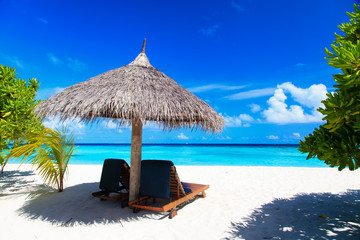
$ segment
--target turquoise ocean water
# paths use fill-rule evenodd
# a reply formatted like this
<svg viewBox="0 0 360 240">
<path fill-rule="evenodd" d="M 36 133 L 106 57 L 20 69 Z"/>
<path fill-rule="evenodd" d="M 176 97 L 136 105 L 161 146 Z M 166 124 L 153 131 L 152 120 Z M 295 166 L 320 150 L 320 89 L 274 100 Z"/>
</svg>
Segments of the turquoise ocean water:
<svg viewBox="0 0 360 240">
<path fill-rule="evenodd" d="M 293 167 L 328 167 L 323 162 L 316 159 L 306 160 L 306 154 L 301 154 L 297 149 L 299 145 L 252 145 L 248 144 L 242 145 L 217 145 L 185 144 L 146 144 L 142 146 L 142 159 L 172 160 L 177 165 L 187 165 L 210 166 L 222 165 L 225 166 L 270 166 Z M 79 144 L 76 152 L 74 155 L 75 160 L 71 161 L 70 164 L 103 164 L 104 159 L 109 158 L 120 158 L 130 162 L 130 152 L 131 146 L 127 144 Z"/>
</svg>

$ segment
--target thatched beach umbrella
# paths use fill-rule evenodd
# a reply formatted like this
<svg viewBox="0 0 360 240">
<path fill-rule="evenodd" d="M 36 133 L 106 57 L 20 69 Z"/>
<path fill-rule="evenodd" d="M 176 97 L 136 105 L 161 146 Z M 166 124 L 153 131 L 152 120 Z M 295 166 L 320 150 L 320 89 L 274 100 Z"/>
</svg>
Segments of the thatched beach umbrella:
<svg viewBox="0 0 360 240">
<path fill-rule="evenodd" d="M 133 200 L 137 197 L 139 190 L 142 135 L 142 126 L 148 122 L 156 122 L 165 129 L 198 128 L 213 133 L 219 133 L 224 125 L 224 119 L 206 103 L 179 85 L 172 79 L 168 77 L 150 64 L 145 52 L 145 39 L 143 49 L 134 61 L 127 65 L 107 72 L 91 78 L 87 81 L 76 84 L 68 88 L 39 104 L 36 109 L 37 113 L 43 117 L 58 117 L 63 121 L 67 119 L 81 118 L 82 121 L 91 123 L 106 118 L 119 120 L 119 126 L 123 125 L 132 126 L 130 184 L 129 199 Z"/>
</svg>

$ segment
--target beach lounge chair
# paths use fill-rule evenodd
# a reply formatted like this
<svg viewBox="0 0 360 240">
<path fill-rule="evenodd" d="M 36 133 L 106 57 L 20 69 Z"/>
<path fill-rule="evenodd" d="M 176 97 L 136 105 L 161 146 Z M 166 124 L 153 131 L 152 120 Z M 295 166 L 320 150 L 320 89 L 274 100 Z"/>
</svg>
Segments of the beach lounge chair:
<svg viewBox="0 0 360 240">
<path fill-rule="evenodd" d="M 206 197 L 205 190 L 209 188 L 209 185 L 205 185 L 192 183 L 187 183 L 181 182 L 175 168 L 173 162 L 161 160 L 143 160 L 141 163 L 140 197 L 137 199 L 129 202 L 129 206 L 133 208 L 134 213 L 138 212 L 139 209 L 143 209 L 166 212 L 170 212 L 168 218 L 172 218 L 177 215 L 177 206 L 193 198 L 201 193 L 201 197 Z M 162 202 L 157 204 L 155 200 L 162 200 Z M 153 199 L 149 205 L 149 200 Z"/>
<path fill-rule="evenodd" d="M 105 159 L 104 161 L 99 188 L 102 190 L 97 192 L 92 193 L 93 196 L 101 199 L 102 200 L 108 200 L 121 201 L 121 206 L 123 207 L 127 206 L 128 202 L 128 198 L 129 194 L 128 195 L 130 172 L 130 168 L 126 161 L 121 159 Z"/>
</svg>

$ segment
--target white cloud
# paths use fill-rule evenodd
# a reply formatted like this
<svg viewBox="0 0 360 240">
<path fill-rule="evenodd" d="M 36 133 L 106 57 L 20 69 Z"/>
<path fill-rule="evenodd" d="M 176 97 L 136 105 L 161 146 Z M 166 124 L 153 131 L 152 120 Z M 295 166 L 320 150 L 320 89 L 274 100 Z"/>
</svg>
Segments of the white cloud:
<svg viewBox="0 0 360 240">
<path fill-rule="evenodd" d="M 219 140 L 231 140 L 232 138 L 228 136 L 221 136 L 216 138 Z"/>
<path fill-rule="evenodd" d="M 231 3 L 232 9 L 233 7 L 236 11 L 241 12 L 245 11 L 245 8 L 236 2 L 234 1 L 232 1 Z"/>
<path fill-rule="evenodd" d="M 48 21 L 46 19 L 38 17 L 37 19 L 36 17 L 36 20 L 44 24 L 48 24 Z"/>
<path fill-rule="evenodd" d="M 291 83 L 288 82 L 283 84 L 279 85 L 274 94 L 267 102 L 269 106 L 268 109 L 264 110 L 262 113 L 265 118 L 267 122 L 280 124 L 297 123 L 314 123 L 322 121 L 323 115 L 319 112 L 315 110 L 322 105 L 321 100 L 325 99 L 327 91 L 325 85 L 321 84 L 317 85 L 315 84 L 305 89 L 296 87 Z M 289 93 L 295 101 L 302 105 L 293 105 L 289 106 L 285 103 L 287 99 L 285 93 Z M 304 112 L 303 106 L 310 109 L 310 115 Z"/>
<path fill-rule="evenodd" d="M 61 130 L 63 127 L 67 127 L 69 131 L 74 133 L 75 134 L 81 135 L 85 134 L 85 124 L 79 120 L 81 119 L 79 118 L 77 118 L 73 120 L 70 120 L 68 119 L 64 121 L 59 121 L 61 120 L 57 117 L 48 119 L 45 119 L 43 122 L 44 126 L 45 126 L 52 129 L 57 129 Z"/>
<path fill-rule="evenodd" d="M 305 67 L 307 65 L 303 63 L 298 63 L 294 66 L 296 66 L 296 68 L 300 69 Z"/>
<path fill-rule="evenodd" d="M 218 24 L 214 25 L 208 28 L 204 29 L 205 28 L 200 29 L 200 32 L 204 34 L 205 35 L 210 36 L 214 36 L 215 33 L 220 26 L 221 25 Z"/>
<path fill-rule="evenodd" d="M 293 133 L 293 137 L 297 138 L 301 138 L 300 133 Z"/>
<path fill-rule="evenodd" d="M 54 90 L 54 94 L 56 94 L 63 91 L 64 90 L 66 89 L 62 87 L 55 87 Z"/>
<path fill-rule="evenodd" d="M 56 87 L 54 88 L 40 88 L 37 92 L 37 99 L 47 99 L 60 92 L 64 90 L 65 88 L 60 87 Z"/>
<path fill-rule="evenodd" d="M 250 115 L 246 114 L 241 114 L 240 113 L 239 118 L 244 121 L 250 122 L 254 120 Z"/>
<path fill-rule="evenodd" d="M 116 121 L 110 120 L 103 120 L 101 123 L 102 126 L 108 129 L 116 129 L 117 127 L 117 123 L 114 122 Z"/>
<path fill-rule="evenodd" d="M 60 65 L 64 62 L 61 60 L 52 53 L 48 53 L 47 55 L 51 63 L 55 64 L 56 65 Z"/>
<path fill-rule="evenodd" d="M 21 60 L 16 56 L 11 56 L 3 54 L 2 53 L 2 57 L 5 61 L 9 62 L 9 66 L 12 67 L 23 69 L 24 69 L 24 64 L 22 60 Z M 12 65 L 14 66 L 11 66 Z"/>
<path fill-rule="evenodd" d="M 325 99 L 326 99 L 327 89 L 325 85 L 321 84 L 314 84 L 310 86 L 311 87 L 305 89 L 296 87 L 296 86 L 289 82 L 285 82 L 277 87 L 280 88 L 284 90 L 285 92 L 289 92 L 294 99 L 294 100 L 303 105 L 310 108 L 317 108 L 321 106 L 323 106 L 322 105 L 321 101 Z"/>
<path fill-rule="evenodd" d="M 85 70 L 87 69 L 87 65 L 83 62 L 79 61 L 78 59 L 74 59 L 70 57 L 68 57 L 64 60 L 56 56 L 52 53 L 48 53 L 47 56 L 50 62 L 58 66 L 63 65 L 61 64 L 66 63 L 66 66 L 76 72 L 80 72 Z"/>
<path fill-rule="evenodd" d="M 159 132 L 159 131 L 163 131 L 163 125 L 161 123 L 153 121 L 148 121 L 143 124 L 143 129 L 147 129 L 147 130 Z"/>
<path fill-rule="evenodd" d="M 78 72 L 85 70 L 87 67 L 85 63 L 78 61 L 80 60 L 69 58 L 68 56 L 67 61 L 67 66 L 73 70 L 73 71 Z"/>
<path fill-rule="evenodd" d="M 179 139 L 183 140 L 187 140 L 190 138 L 186 136 L 182 133 L 181 133 L 176 137 Z"/>
<path fill-rule="evenodd" d="M 107 129 L 115 129 L 120 133 L 122 133 L 124 129 L 127 129 L 131 131 L 131 125 L 129 126 L 125 124 L 126 125 L 123 125 L 119 126 L 118 120 L 114 119 L 103 119 L 105 120 L 101 121 L 101 126 Z M 163 127 L 160 122 L 160 124 L 156 122 L 152 121 L 147 121 L 147 122 L 143 124 L 143 129 L 145 129 L 148 131 L 158 132 L 163 131 Z"/>
<path fill-rule="evenodd" d="M 203 92 L 205 92 L 215 90 L 225 90 L 223 91 L 231 90 L 235 90 L 240 89 L 246 87 L 244 86 L 231 86 L 219 84 L 211 84 L 202 86 L 197 87 L 189 88 L 187 90 L 194 93 Z"/>
<path fill-rule="evenodd" d="M 255 113 L 261 111 L 261 109 L 260 105 L 256 104 L 250 104 L 249 107 L 250 107 L 252 112 Z"/>
<path fill-rule="evenodd" d="M 265 137 L 271 140 L 278 140 L 279 138 L 279 137 L 274 135 L 270 135 Z"/>
<path fill-rule="evenodd" d="M 229 116 L 223 116 L 223 117 L 225 121 L 225 126 L 228 127 L 248 127 L 251 125 L 248 123 L 254 121 L 253 117 L 247 114 L 241 114 L 238 116 L 233 116 L 235 117 Z"/>
<path fill-rule="evenodd" d="M 124 132 L 120 129 L 115 130 L 119 133 L 120 133 Z"/>
<path fill-rule="evenodd" d="M 241 100 L 246 99 L 255 98 L 272 95 L 274 93 L 275 89 L 276 88 L 266 88 L 262 89 L 258 89 L 242 92 L 235 94 L 224 97 L 230 100 Z"/>
<path fill-rule="evenodd" d="M 103 120 L 101 123 L 101 124 L 104 128 L 111 129 L 117 129 L 115 130 L 120 133 L 124 132 L 120 129 L 118 124 L 116 120 L 110 119 L 108 120 Z"/>
</svg>

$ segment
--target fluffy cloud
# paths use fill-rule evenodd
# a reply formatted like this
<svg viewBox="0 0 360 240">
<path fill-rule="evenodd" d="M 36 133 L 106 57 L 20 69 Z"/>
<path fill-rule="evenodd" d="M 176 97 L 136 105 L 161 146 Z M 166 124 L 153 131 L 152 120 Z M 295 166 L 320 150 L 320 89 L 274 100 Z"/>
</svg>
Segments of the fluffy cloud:
<svg viewBox="0 0 360 240">
<path fill-rule="evenodd" d="M 306 64 L 302 63 L 297 63 L 295 66 L 296 68 L 301 69 L 307 66 Z"/>
<path fill-rule="evenodd" d="M 52 53 L 48 53 L 47 55 L 50 62 L 56 65 L 61 65 L 63 63 L 62 60 L 61 60 Z"/>
<path fill-rule="evenodd" d="M 11 63 L 8 65 L 13 65 L 12 67 L 20 68 L 23 69 L 25 68 L 24 65 L 23 61 L 18 58 L 17 56 L 12 56 L 3 54 L 1 55 L 4 60 L 9 63 Z"/>
<path fill-rule="evenodd" d="M 250 107 L 252 112 L 255 113 L 261 111 L 261 109 L 260 105 L 256 104 L 250 104 L 249 107 Z"/>
<path fill-rule="evenodd" d="M 45 119 L 43 122 L 44 126 L 45 126 L 52 129 L 62 129 L 63 127 L 67 127 L 70 132 L 72 132 L 77 135 L 81 135 L 85 134 L 85 127 L 84 123 L 80 121 L 80 118 L 77 118 L 73 120 L 70 120 L 68 119 L 64 121 L 60 121 L 60 119 L 56 117 L 55 118 Z"/>
<path fill-rule="evenodd" d="M 40 88 L 37 92 L 37 98 L 40 99 L 45 99 L 49 98 L 58 93 L 64 90 L 65 88 L 60 87 L 56 87 L 54 88 Z"/>
<path fill-rule="evenodd" d="M 54 90 L 54 94 L 56 94 L 63 91 L 64 89 L 65 91 L 65 88 L 59 87 L 55 87 Z"/>
<path fill-rule="evenodd" d="M 228 136 L 219 136 L 221 137 L 216 137 L 216 139 L 221 140 L 231 140 L 232 138 Z"/>
<path fill-rule="evenodd" d="M 36 20 L 44 24 L 48 24 L 48 21 L 46 19 L 38 17 L 37 19 L 36 17 Z"/>
<path fill-rule="evenodd" d="M 274 135 L 270 135 L 265 137 L 271 140 L 278 140 L 279 138 L 279 137 Z"/>
<path fill-rule="evenodd" d="M 325 85 L 321 84 L 315 84 L 310 86 L 310 87 L 305 89 L 296 87 L 291 83 L 289 81 L 278 86 L 279 89 L 283 89 L 285 92 L 289 92 L 296 102 L 297 102 L 309 108 L 317 108 L 321 106 L 323 104 L 320 102 L 326 98 L 327 90 Z"/>
<path fill-rule="evenodd" d="M 243 6 L 238 3 L 234 1 L 231 2 L 231 7 L 235 9 L 236 11 L 241 12 L 245 11 L 245 8 Z"/>
<path fill-rule="evenodd" d="M 65 62 L 67 67 L 68 67 L 74 71 L 75 72 L 79 72 L 83 71 L 87 69 L 87 65 L 83 62 L 82 62 L 77 59 L 75 59 L 68 57 L 64 60 L 63 60 L 56 56 L 52 53 L 48 53 L 47 55 L 50 62 L 55 65 L 59 66 L 63 64 Z"/>
<path fill-rule="evenodd" d="M 238 116 L 233 116 L 235 117 L 229 116 L 223 116 L 223 117 L 225 121 L 225 126 L 228 127 L 248 127 L 251 125 L 248 123 L 254 121 L 253 117 L 247 114 L 241 114 Z"/>
<path fill-rule="evenodd" d="M 214 25 L 208 28 L 204 29 L 205 28 L 200 29 L 200 32 L 204 34 L 205 35 L 210 36 L 214 36 L 215 34 L 215 33 L 220 26 L 221 25 L 217 24 L 215 25 Z"/>
<path fill-rule="evenodd" d="M 301 138 L 300 133 L 293 133 L 293 137 L 299 139 Z"/>
<path fill-rule="evenodd" d="M 115 121 L 117 120 L 112 120 L 112 119 L 110 120 L 105 120 L 101 122 L 101 125 L 106 128 L 109 129 L 115 129 L 120 133 L 122 133 L 122 131 L 119 127 L 117 122 Z"/>
<path fill-rule="evenodd" d="M 109 129 L 116 129 L 117 127 L 117 123 L 113 120 L 105 120 L 101 122 L 101 125 L 106 128 Z"/>
<path fill-rule="evenodd" d="M 322 121 L 323 115 L 315 110 L 322 105 L 321 100 L 325 99 L 327 91 L 325 85 L 321 84 L 315 84 L 305 89 L 296 87 L 291 82 L 287 82 L 277 86 L 274 94 L 267 102 L 269 106 L 268 109 L 264 110 L 262 113 L 265 118 L 267 122 L 280 124 L 297 123 L 314 123 Z M 285 103 L 287 99 L 285 93 L 289 93 L 293 100 L 301 105 L 293 105 L 289 106 Z M 310 109 L 310 113 L 305 113 L 303 106 Z"/>
<path fill-rule="evenodd" d="M 78 61 L 80 60 L 69 58 L 67 58 L 68 64 L 67 62 L 67 66 L 71 69 L 76 72 L 79 72 L 85 70 L 87 67 L 85 63 Z"/>
<path fill-rule="evenodd" d="M 180 133 L 177 137 L 178 139 L 183 140 L 187 140 L 190 138 L 186 136 L 182 133 Z"/>
</svg>

